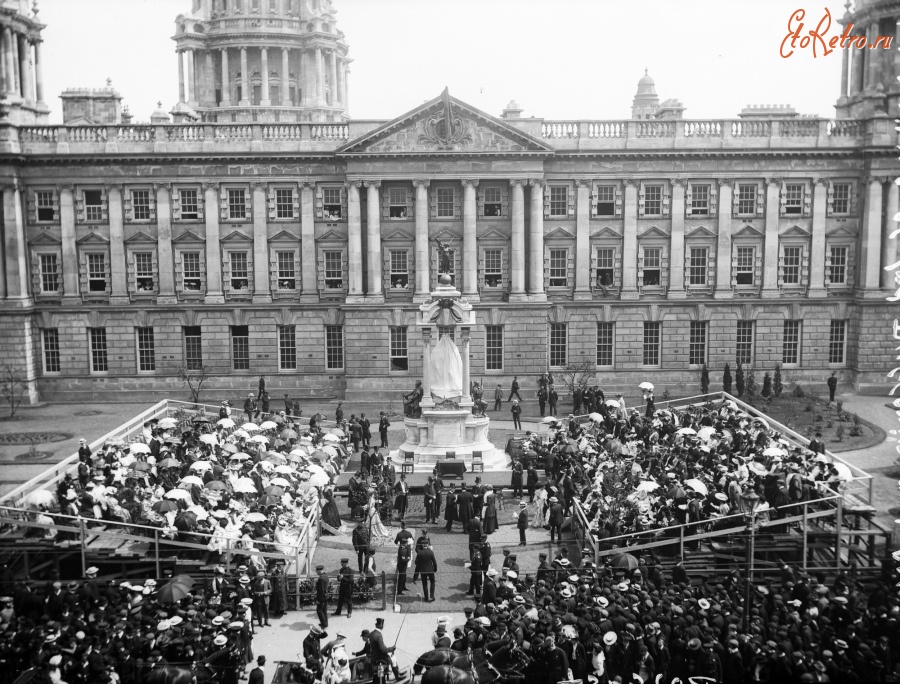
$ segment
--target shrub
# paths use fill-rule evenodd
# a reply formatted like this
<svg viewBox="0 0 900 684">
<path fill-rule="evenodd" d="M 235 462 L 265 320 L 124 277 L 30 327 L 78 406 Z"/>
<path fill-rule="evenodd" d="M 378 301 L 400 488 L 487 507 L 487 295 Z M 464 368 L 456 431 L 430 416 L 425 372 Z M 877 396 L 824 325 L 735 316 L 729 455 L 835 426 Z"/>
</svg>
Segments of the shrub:
<svg viewBox="0 0 900 684">
<path fill-rule="evenodd" d="M 703 364 L 701 368 L 700 382 L 701 388 L 701 393 L 706 395 L 709 391 L 709 373 L 706 364 Z"/>
<path fill-rule="evenodd" d="M 843 425 L 839 425 L 836 431 L 836 441 L 843 441 L 844 433 L 844 427 Z"/>
<path fill-rule="evenodd" d="M 727 393 L 732 393 L 732 377 L 729 364 L 727 362 L 724 369 L 723 380 L 723 391 Z"/>
<path fill-rule="evenodd" d="M 836 403 L 836 411 L 839 416 L 843 413 L 843 401 L 839 400 Z"/>
<path fill-rule="evenodd" d="M 812 402 L 808 402 L 805 406 L 804 408 L 804 412 L 812 412 L 813 410 L 813 406 Z"/>
<path fill-rule="evenodd" d="M 834 421 L 830 419 L 826 421 L 826 427 L 828 428 L 832 428 L 834 424 L 833 422 Z"/>
<path fill-rule="evenodd" d="M 814 421 L 818 423 L 821 423 L 824 419 L 823 415 L 822 414 L 817 412 L 814 416 Z"/>
<path fill-rule="evenodd" d="M 858 415 L 853 414 L 852 418 L 853 424 L 849 432 L 849 436 L 859 436 L 863 435 L 861 421 Z"/>
<path fill-rule="evenodd" d="M 767 371 L 764 375 L 763 384 L 762 388 L 761 393 L 764 398 L 768 398 L 772 396 L 772 383 L 770 375 Z"/>
<path fill-rule="evenodd" d="M 776 363 L 774 374 L 773 396 L 777 398 L 781 396 L 783 389 L 782 377 L 781 372 L 781 365 Z"/>
<path fill-rule="evenodd" d="M 755 377 L 755 371 L 752 366 L 748 366 L 746 373 L 745 389 L 747 396 L 751 399 L 756 399 L 758 392 L 758 386 Z"/>
<path fill-rule="evenodd" d="M 735 378 L 735 383 L 738 397 L 743 397 L 745 388 L 744 375 L 744 370 L 739 360 L 737 363 Z"/>
</svg>

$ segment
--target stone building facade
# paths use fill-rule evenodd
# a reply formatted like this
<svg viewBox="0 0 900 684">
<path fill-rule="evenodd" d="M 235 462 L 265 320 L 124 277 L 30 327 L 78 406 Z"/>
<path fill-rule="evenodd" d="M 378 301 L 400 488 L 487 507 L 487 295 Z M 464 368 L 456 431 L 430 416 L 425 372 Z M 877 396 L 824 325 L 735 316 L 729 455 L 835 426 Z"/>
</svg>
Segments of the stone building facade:
<svg viewBox="0 0 900 684">
<path fill-rule="evenodd" d="M 270 79 L 269 102 L 211 98 L 201 79 L 220 72 L 222 52 L 197 58 L 215 31 L 179 16 L 178 49 L 196 51 L 175 122 L 156 111 L 150 124 L 36 126 L 1 120 L 4 268 L 0 293 L 0 353 L 28 377 L 31 399 L 76 400 L 124 395 L 150 399 L 179 389 L 178 368 L 208 366 L 212 372 L 207 396 L 233 397 L 266 374 L 272 396 L 337 396 L 398 401 L 421 374 L 423 350 L 414 325 L 415 309 L 437 282 L 438 240 L 450 249 L 453 281 L 474 306 L 479 325 L 472 330 L 471 377 L 507 389 L 514 375 L 528 389 L 542 371 L 584 364 L 596 369 L 603 388 L 631 387 L 648 378 L 661 387 L 694 386 L 705 362 L 716 386 L 725 363 L 741 360 L 763 372 L 781 363 L 786 375 L 820 383 L 835 370 L 843 383 L 863 391 L 879 391 L 890 364 L 892 307 L 884 299 L 896 286 L 885 267 L 899 261 L 891 218 L 898 213 L 896 146 L 897 66 L 885 55 L 860 55 L 878 66 L 846 68 L 839 120 L 804 117 L 780 109 L 752 108 L 736 119 L 682 119 L 680 102 L 621 121 L 552 121 L 523 117 L 514 102 L 497 118 L 444 94 L 388 122 L 344 120 L 347 78 L 333 107 L 301 79 L 299 100 L 274 105 Z M 270 71 L 308 75 L 325 27 L 295 36 L 300 53 L 245 16 L 239 22 L 248 58 L 266 45 Z M 193 13 L 208 23 L 233 18 L 232 13 L 292 9 L 290 0 L 198 1 Z M 858 3 L 862 14 L 879 27 L 890 3 Z M 302 2 L 324 13 L 330 3 Z M 278 71 L 279 49 L 290 64 Z"/>
</svg>

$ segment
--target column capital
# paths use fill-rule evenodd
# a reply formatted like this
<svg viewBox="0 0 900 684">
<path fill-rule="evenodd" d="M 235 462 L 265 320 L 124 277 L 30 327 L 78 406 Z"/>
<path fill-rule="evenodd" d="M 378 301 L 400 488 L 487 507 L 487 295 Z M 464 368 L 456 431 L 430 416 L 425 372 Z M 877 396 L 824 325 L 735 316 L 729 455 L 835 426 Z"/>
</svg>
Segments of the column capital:
<svg viewBox="0 0 900 684">
<path fill-rule="evenodd" d="M 59 192 L 67 191 L 70 193 L 74 194 L 75 190 L 75 184 L 62 184 L 56 187 Z"/>
<path fill-rule="evenodd" d="M 354 187 L 358 188 L 362 187 L 363 183 L 363 181 L 359 180 L 353 180 L 351 181 L 347 181 L 344 183 L 344 187 L 347 188 Z"/>
<path fill-rule="evenodd" d="M 314 189 L 316 185 L 314 181 L 308 180 L 302 180 L 297 182 L 298 187 L 302 190 L 307 189 Z M 345 183 L 345 187 L 349 184 Z"/>
<path fill-rule="evenodd" d="M 20 192 L 24 190 L 24 185 L 18 179 L 14 179 L 9 181 L 5 181 L 0 185 L 0 189 L 4 191 L 20 191 Z"/>
<path fill-rule="evenodd" d="M 373 180 L 371 181 L 364 181 L 363 183 L 367 189 L 368 188 L 371 187 L 380 188 L 381 184 L 381 180 Z"/>
<path fill-rule="evenodd" d="M 580 178 L 575 181 L 577 187 L 585 187 L 589 188 L 592 186 L 593 182 L 591 179 L 585 178 Z"/>
<path fill-rule="evenodd" d="M 777 177 L 767 177 L 763 179 L 766 185 L 766 186 L 770 186 L 774 185 L 779 186 L 781 185 L 782 179 Z"/>
<path fill-rule="evenodd" d="M 252 181 L 250 184 L 251 189 L 261 189 L 265 190 L 269 183 L 262 181 Z"/>
<path fill-rule="evenodd" d="M 115 190 L 121 192 L 124 188 L 124 183 L 120 182 L 113 182 L 111 183 L 107 183 L 103 185 L 105 191 L 109 192 L 111 190 Z"/>
<path fill-rule="evenodd" d="M 467 186 L 467 185 L 471 185 L 477 188 L 480 182 L 479 179 L 461 179 L 460 182 L 463 188 Z"/>
<path fill-rule="evenodd" d="M 543 179 L 528 179 L 528 185 L 532 187 L 543 187 L 545 184 L 545 180 Z"/>
<path fill-rule="evenodd" d="M 719 187 L 727 186 L 733 188 L 735 180 L 731 178 L 719 178 L 715 180 Z"/>
<path fill-rule="evenodd" d="M 638 181 L 634 178 L 630 177 L 626 177 L 622 179 L 623 188 L 624 187 L 626 187 L 639 184 L 638 183 Z"/>
<path fill-rule="evenodd" d="M 425 179 L 413 179 L 411 182 L 414 187 L 424 186 L 426 188 L 430 187 L 431 180 Z"/>
<path fill-rule="evenodd" d="M 213 190 L 218 191 L 220 186 L 220 182 L 212 182 L 206 181 L 208 182 L 202 182 L 201 185 L 204 190 Z"/>
<path fill-rule="evenodd" d="M 687 183 L 684 179 L 680 178 L 670 178 L 669 181 L 672 187 L 678 187 L 683 186 Z"/>
<path fill-rule="evenodd" d="M 819 176 L 816 176 L 812 178 L 812 184 L 813 186 L 822 185 L 826 185 L 828 180 L 824 178 Z"/>
<path fill-rule="evenodd" d="M 871 185 L 874 184 L 881 184 L 887 182 L 891 180 L 890 176 L 875 175 L 871 175 L 866 177 L 865 182 Z"/>
<path fill-rule="evenodd" d="M 528 184 L 528 179 L 510 179 L 508 184 L 512 187 L 520 186 L 524 186 Z"/>
<path fill-rule="evenodd" d="M 152 188 L 156 191 L 163 189 L 170 191 L 173 183 L 167 182 L 157 182 L 152 184 Z"/>
</svg>

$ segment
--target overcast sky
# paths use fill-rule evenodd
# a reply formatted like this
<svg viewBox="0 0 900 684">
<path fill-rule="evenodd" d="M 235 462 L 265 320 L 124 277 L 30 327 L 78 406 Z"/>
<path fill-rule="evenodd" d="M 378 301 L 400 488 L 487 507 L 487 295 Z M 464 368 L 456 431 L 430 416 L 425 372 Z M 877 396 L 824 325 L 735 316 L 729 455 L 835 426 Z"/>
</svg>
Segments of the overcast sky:
<svg viewBox="0 0 900 684">
<path fill-rule="evenodd" d="M 350 112 L 353 118 L 391 119 L 438 95 L 446 84 L 454 96 L 497 116 L 511 98 L 525 109 L 524 115 L 553 119 L 627 119 L 638 80 L 647 66 L 661 100 L 678 97 L 684 105 L 687 118 L 733 118 L 746 104 L 791 104 L 801 113 L 832 117 L 840 86 L 841 51 L 814 58 L 810 50 L 799 50 L 787 60 L 778 54 L 792 11 L 805 7 L 809 26 L 818 22 L 827 6 L 836 20 L 844 13 L 840 2 L 806 3 L 802 0 L 511 0 L 334 0 L 339 28 L 345 33 L 353 61 L 350 79 Z M 61 122 L 59 93 L 69 87 L 102 87 L 109 76 L 138 121 L 146 121 L 160 99 L 168 112 L 177 100 L 177 60 L 172 39 L 175 16 L 190 9 L 191 0 L 39 0 L 39 18 L 44 24 L 44 76 L 52 123 Z M 835 20 L 829 36 L 841 32 Z"/>
</svg>

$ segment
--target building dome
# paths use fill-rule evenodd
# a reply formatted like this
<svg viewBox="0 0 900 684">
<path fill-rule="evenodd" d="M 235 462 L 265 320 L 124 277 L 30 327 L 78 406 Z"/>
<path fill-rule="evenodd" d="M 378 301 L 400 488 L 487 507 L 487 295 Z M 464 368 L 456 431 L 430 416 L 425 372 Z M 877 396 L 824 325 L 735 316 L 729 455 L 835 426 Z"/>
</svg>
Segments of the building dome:
<svg viewBox="0 0 900 684">
<path fill-rule="evenodd" d="M 644 76 L 640 78 L 632 106 L 632 118 L 637 119 L 647 119 L 652 118 L 659 106 L 659 99 L 656 92 L 654 80 L 649 75 L 646 67 Z"/>
</svg>

